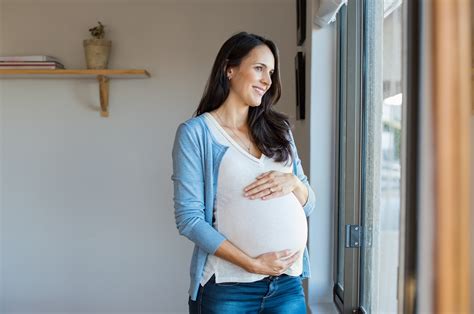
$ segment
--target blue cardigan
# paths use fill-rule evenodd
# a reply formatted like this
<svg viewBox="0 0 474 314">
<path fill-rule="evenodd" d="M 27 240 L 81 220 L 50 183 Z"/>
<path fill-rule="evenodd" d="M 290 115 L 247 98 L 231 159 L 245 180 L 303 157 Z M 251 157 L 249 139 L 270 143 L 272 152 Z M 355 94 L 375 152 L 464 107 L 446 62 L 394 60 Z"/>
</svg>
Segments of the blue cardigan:
<svg viewBox="0 0 474 314">
<path fill-rule="evenodd" d="M 216 197 L 218 172 L 220 162 L 228 147 L 222 145 L 216 141 L 204 120 L 204 116 L 200 115 L 183 123 L 178 127 L 172 152 L 173 164 L 173 174 L 171 178 L 174 183 L 174 203 L 176 224 L 180 234 L 186 237 L 195 243 L 190 269 L 191 280 L 189 294 L 192 300 L 196 300 L 199 287 L 208 254 L 213 254 L 226 238 L 212 226 L 214 205 Z M 294 173 L 304 184 L 308 189 L 308 199 L 303 208 L 307 217 L 313 211 L 315 204 L 315 196 L 303 171 L 296 149 L 293 138 L 290 133 L 294 159 L 293 166 Z M 306 278 L 310 276 L 308 252 L 305 248 L 303 259 L 303 270 L 302 277 Z"/>
</svg>

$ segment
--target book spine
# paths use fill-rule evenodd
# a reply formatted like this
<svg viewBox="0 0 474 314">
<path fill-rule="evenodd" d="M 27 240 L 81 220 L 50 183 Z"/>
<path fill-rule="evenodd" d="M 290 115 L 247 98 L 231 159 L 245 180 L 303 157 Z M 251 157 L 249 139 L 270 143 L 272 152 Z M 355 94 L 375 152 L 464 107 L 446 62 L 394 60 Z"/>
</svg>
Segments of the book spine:
<svg viewBox="0 0 474 314">
<path fill-rule="evenodd" d="M 65 69 L 60 67 L 55 66 L 0 66 L 0 70 L 5 69 Z"/>
<path fill-rule="evenodd" d="M 60 63 L 56 62 L 34 62 L 30 61 L 20 62 L 16 62 L 0 61 L 0 66 L 31 66 L 33 65 L 50 66 L 54 65 L 59 66 L 64 66 Z"/>
<path fill-rule="evenodd" d="M 54 57 L 50 56 L 0 56 L 0 61 L 22 61 L 20 62 L 27 61 L 43 61 L 56 62 L 60 62 L 60 60 Z"/>
</svg>

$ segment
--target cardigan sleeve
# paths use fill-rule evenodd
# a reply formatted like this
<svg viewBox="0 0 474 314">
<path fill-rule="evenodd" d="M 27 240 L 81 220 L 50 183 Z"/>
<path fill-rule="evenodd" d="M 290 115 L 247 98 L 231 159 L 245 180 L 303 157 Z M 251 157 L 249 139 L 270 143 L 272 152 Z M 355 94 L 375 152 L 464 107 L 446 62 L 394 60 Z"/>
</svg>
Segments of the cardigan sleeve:
<svg viewBox="0 0 474 314">
<path fill-rule="evenodd" d="M 205 219 L 205 197 L 204 178 L 203 161 L 197 135 L 187 124 L 181 124 L 176 133 L 172 154 L 173 164 L 173 173 L 172 178 L 174 186 L 174 209 L 176 225 L 179 233 L 189 239 L 202 249 L 209 254 L 213 254 L 226 238 L 210 225 Z"/>
<path fill-rule="evenodd" d="M 315 194 L 313 190 L 309 184 L 308 179 L 303 170 L 300 159 L 298 155 L 296 146 L 291 130 L 289 130 L 290 140 L 293 151 L 293 172 L 300 180 L 306 187 L 308 191 L 308 197 L 306 202 L 303 206 L 304 211 L 307 218 L 311 214 L 315 207 L 316 200 L 315 198 Z"/>
</svg>

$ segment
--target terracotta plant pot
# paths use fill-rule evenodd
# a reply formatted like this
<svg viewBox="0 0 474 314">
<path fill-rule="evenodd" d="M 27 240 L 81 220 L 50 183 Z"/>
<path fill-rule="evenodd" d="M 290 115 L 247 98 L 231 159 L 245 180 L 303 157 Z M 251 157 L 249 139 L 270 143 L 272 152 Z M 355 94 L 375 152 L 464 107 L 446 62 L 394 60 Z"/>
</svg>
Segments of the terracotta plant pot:
<svg viewBox="0 0 474 314">
<path fill-rule="evenodd" d="M 88 69 L 106 69 L 108 65 L 109 53 L 110 55 L 111 42 L 110 40 L 100 39 L 88 39 L 83 41 L 84 50 L 85 54 L 86 61 L 86 65 Z"/>
</svg>

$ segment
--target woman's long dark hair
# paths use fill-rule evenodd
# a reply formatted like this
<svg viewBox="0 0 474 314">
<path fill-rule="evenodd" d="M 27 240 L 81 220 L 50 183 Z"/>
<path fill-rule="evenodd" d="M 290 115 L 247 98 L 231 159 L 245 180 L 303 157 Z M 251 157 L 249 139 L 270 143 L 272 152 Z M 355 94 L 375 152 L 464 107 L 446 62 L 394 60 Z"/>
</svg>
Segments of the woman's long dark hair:
<svg viewBox="0 0 474 314">
<path fill-rule="evenodd" d="M 269 89 L 262 98 L 260 106 L 252 107 L 249 108 L 248 122 L 251 134 L 257 146 L 262 153 L 278 162 L 287 162 L 292 154 L 289 137 L 289 132 L 290 124 L 287 116 L 281 113 L 274 111 L 272 107 L 280 99 L 281 93 L 281 89 L 279 65 L 279 56 L 277 47 L 272 41 L 257 35 L 242 32 L 234 35 L 225 42 L 219 51 L 214 64 L 202 98 L 195 114 L 197 116 L 207 112 L 213 111 L 221 106 L 229 94 L 229 82 L 226 75 L 226 70 L 230 67 L 239 66 L 244 57 L 248 55 L 252 49 L 261 45 L 265 45 L 270 49 L 273 54 L 275 62 L 275 66 L 273 74 L 271 75 L 272 83 Z"/>
</svg>

